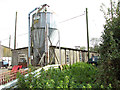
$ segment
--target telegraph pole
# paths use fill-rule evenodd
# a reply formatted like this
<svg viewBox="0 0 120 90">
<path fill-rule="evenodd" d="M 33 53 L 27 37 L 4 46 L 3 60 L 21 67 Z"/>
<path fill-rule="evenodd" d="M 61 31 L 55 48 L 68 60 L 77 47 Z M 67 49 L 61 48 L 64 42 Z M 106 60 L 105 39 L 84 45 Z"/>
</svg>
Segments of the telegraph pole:
<svg viewBox="0 0 120 90">
<path fill-rule="evenodd" d="M 87 34 L 87 43 L 88 55 L 88 61 L 89 59 L 89 37 L 88 24 L 88 9 L 86 7 L 86 22 Z"/>
<path fill-rule="evenodd" d="M 113 9 L 112 4 L 113 6 L 112 0 L 111 1 L 111 18 L 113 18 Z"/>
<path fill-rule="evenodd" d="M 14 42 L 14 49 L 16 49 L 16 35 L 17 23 L 17 11 L 16 13 L 15 24 L 15 31 Z"/>
<path fill-rule="evenodd" d="M 10 49 L 11 41 L 11 34 L 9 37 L 9 47 Z"/>
<path fill-rule="evenodd" d="M 9 37 L 9 54 L 10 56 L 10 51 L 11 39 L 11 34 Z"/>
<path fill-rule="evenodd" d="M 118 0 L 118 5 L 119 11 L 120 13 L 120 0 Z"/>
</svg>

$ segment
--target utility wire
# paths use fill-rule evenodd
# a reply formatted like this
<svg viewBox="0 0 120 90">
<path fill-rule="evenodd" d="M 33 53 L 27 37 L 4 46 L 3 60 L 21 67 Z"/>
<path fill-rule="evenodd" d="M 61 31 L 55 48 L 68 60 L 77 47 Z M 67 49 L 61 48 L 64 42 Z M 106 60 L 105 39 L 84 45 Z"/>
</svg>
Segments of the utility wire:
<svg viewBox="0 0 120 90">
<path fill-rule="evenodd" d="M 80 15 L 73 17 L 63 21 L 62 21 L 58 23 L 63 23 L 71 20 L 82 16 L 85 15 L 85 10 L 84 13 Z M 16 36 L 19 37 L 27 34 L 29 33 L 23 33 L 25 34 L 20 34 Z M 10 38 L 6 38 L 1 40 L 0 41 L 4 41 L 9 39 Z"/>
<path fill-rule="evenodd" d="M 29 33 L 25 33 L 17 35 L 17 37 L 26 35 L 27 34 Z"/>
<path fill-rule="evenodd" d="M 10 38 L 6 38 L 1 40 L 0 41 L 5 41 L 9 39 Z"/>
<path fill-rule="evenodd" d="M 60 22 L 58 23 L 63 23 L 76 18 L 80 17 L 84 15 L 85 15 L 85 11 L 84 10 L 84 14 L 79 15 L 66 20 Z"/>
<path fill-rule="evenodd" d="M 29 33 L 25 33 L 17 35 L 17 37 L 23 36 Z M 9 37 L 1 40 L 0 41 L 5 41 L 9 39 Z M 12 38 L 13 38 L 13 37 L 12 36 Z"/>
</svg>

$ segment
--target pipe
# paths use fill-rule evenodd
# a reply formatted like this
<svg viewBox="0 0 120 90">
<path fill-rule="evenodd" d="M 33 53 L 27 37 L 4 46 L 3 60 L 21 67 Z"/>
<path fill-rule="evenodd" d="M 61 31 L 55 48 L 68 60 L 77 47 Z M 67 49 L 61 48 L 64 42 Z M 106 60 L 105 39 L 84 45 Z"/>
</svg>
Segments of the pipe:
<svg viewBox="0 0 120 90">
<path fill-rule="evenodd" d="M 36 12 L 38 13 L 45 7 L 47 6 L 50 7 L 49 5 L 45 4 L 41 6 L 43 7 L 41 8 Z"/>
<path fill-rule="evenodd" d="M 61 57 L 61 53 L 60 42 L 60 31 L 58 29 L 58 33 L 59 45 L 59 54 L 60 66 L 62 64 Z"/>
<path fill-rule="evenodd" d="M 48 62 L 48 37 L 47 39 L 48 33 L 47 20 L 47 9 L 45 7 L 45 52 L 46 56 L 45 61 L 45 66 Z"/>
<path fill-rule="evenodd" d="M 32 10 L 28 15 L 28 58 L 27 67 L 29 64 L 30 59 L 31 61 L 30 55 L 31 57 L 30 53 L 31 55 L 30 51 L 31 53 L 30 47 L 31 49 L 31 34 L 30 21 L 30 15 L 35 11 L 40 8 L 36 8 Z M 31 62 L 30 63 L 31 65 Z"/>
</svg>

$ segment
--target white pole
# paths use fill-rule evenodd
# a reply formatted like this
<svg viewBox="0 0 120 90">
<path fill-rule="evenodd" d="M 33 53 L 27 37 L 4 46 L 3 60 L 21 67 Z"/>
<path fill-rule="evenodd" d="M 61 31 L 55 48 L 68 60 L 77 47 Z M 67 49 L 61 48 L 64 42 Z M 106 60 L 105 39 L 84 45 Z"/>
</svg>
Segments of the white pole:
<svg viewBox="0 0 120 90">
<path fill-rule="evenodd" d="M 61 53 L 60 42 L 60 31 L 58 29 L 58 33 L 59 45 L 59 55 L 60 65 L 61 63 Z"/>
<path fill-rule="evenodd" d="M 39 8 L 35 8 L 35 9 L 30 12 L 29 11 L 28 18 L 28 56 L 27 67 L 30 63 L 31 65 L 31 33 L 30 20 L 30 16 L 33 12 L 37 10 Z"/>
<path fill-rule="evenodd" d="M 45 66 L 47 61 L 48 64 L 48 43 L 47 34 L 48 36 L 47 31 L 47 10 L 46 9 L 48 8 L 45 8 L 45 52 L 46 56 L 45 61 Z"/>
<path fill-rule="evenodd" d="M 49 63 L 49 48 L 50 44 L 48 42 L 47 48 L 48 56 L 47 60 L 48 58 L 48 62 L 46 63 Z M 47 43 L 49 39 L 49 32 L 48 23 L 47 25 Z"/>
</svg>

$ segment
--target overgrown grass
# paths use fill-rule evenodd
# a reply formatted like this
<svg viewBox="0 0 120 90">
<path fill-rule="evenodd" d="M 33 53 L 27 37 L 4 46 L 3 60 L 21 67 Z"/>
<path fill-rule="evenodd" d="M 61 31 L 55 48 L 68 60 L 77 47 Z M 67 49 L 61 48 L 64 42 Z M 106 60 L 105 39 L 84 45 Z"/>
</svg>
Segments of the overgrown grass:
<svg viewBox="0 0 120 90">
<path fill-rule="evenodd" d="M 97 73 L 97 68 L 91 65 L 86 63 L 80 62 L 81 63 L 77 63 L 69 66 L 67 65 L 63 67 L 63 70 L 60 70 L 58 67 L 57 69 L 51 68 L 46 71 L 43 69 L 41 70 L 39 75 L 35 76 L 33 76 L 37 74 L 31 75 L 33 74 L 29 74 L 29 76 L 27 77 L 25 77 L 19 74 L 18 77 L 19 81 L 18 79 L 18 87 L 21 88 L 30 88 L 34 89 L 37 88 L 101 88 L 105 86 L 101 85 L 100 87 L 100 85 L 96 83 L 96 76 L 98 72 Z M 109 85 L 108 88 L 110 88 Z"/>
</svg>

